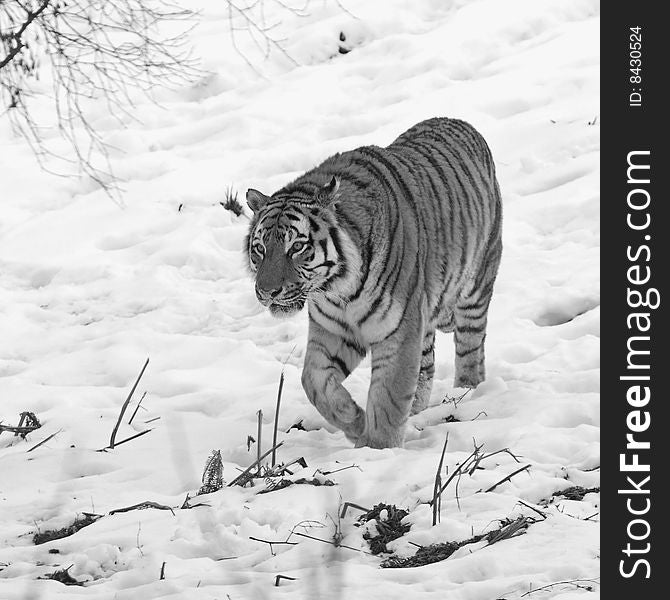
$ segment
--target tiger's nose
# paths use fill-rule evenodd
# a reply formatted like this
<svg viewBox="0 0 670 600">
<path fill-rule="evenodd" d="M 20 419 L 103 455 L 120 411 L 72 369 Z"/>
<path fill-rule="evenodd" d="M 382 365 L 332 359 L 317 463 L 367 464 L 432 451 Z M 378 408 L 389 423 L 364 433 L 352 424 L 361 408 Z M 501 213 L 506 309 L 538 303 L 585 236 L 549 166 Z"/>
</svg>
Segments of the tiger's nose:
<svg viewBox="0 0 670 600">
<path fill-rule="evenodd" d="M 266 305 L 270 303 L 280 295 L 282 291 L 283 287 L 268 289 L 266 289 L 257 285 L 256 286 L 256 294 L 258 299 L 262 304 Z"/>
</svg>

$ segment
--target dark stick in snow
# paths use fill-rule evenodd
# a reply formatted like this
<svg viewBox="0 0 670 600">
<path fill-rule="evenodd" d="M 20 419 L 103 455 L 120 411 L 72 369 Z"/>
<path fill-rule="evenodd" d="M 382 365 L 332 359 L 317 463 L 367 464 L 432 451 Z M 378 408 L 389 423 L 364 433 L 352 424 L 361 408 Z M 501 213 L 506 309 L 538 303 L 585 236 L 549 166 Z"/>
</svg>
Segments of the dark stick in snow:
<svg viewBox="0 0 670 600">
<path fill-rule="evenodd" d="M 30 452 L 34 450 L 47 442 L 57 435 L 58 433 L 62 432 L 62 429 L 59 429 L 59 430 L 50 435 L 46 438 L 29 449 L 28 448 L 27 452 Z"/>
<path fill-rule="evenodd" d="M 276 446 L 279 414 L 282 393 L 284 380 L 284 371 L 282 367 L 282 371 L 280 375 L 276 408 L 274 423 L 273 438 L 273 446 Z M 276 463 L 276 455 L 275 451 L 272 451 L 271 466 L 274 467 Z"/>
<path fill-rule="evenodd" d="M 239 475 L 228 484 L 228 487 L 231 487 L 239 482 L 239 481 L 244 479 L 262 459 L 269 455 L 273 451 L 277 448 L 284 444 L 281 442 L 270 449 L 263 454 L 260 458 L 255 461 L 246 469 Z"/>
<path fill-rule="evenodd" d="M 263 412 L 259 409 L 257 412 L 258 419 L 257 430 L 257 460 L 259 473 L 260 475 L 261 464 L 262 436 L 262 424 Z"/>
<path fill-rule="evenodd" d="M 143 401 L 147 394 L 147 392 L 145 391 L 139 401 L 131 417 L 128 422 L 129 426 L 132 422 L 136 415 Z"/>
<path fill-rule="evenodd" d="M 531 464 L 528 464 L 523 467 L 515 471 L 509 475 L 505 477 L 492 486 L 483 491 L 490 492 L 503 483 L 510 480 L 514 476 L 519 473 L 527 470 L 531 468 Z"/>
<path fill-rule="evenodd" d="M 122 407 L 116 424 L 111 434 L 109 448 L 112 449 L 115 447 L 115 438 L 123 417 L 123 416 L 139 382 L 149 362 L 149 358 L 147 358 L 131 390 Z"/>
</svg>

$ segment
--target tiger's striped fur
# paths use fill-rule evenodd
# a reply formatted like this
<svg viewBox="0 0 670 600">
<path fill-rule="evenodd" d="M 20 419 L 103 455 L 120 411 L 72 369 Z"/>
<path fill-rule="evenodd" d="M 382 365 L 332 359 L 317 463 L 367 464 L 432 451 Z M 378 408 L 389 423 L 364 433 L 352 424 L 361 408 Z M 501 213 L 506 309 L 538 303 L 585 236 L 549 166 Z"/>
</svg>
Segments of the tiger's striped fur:
<svg viewBox="0 0 670 600">
<path fill-rule="evenodd" d="M 458 119 L 435 118 L 416 124 L 387 147 L 368 146 L 335 155 L 269 197 L 251 189 L 246 196 L 253 213 L 246 245 L 251 271 L 255 274 L 257 298 L 276 315 L 293 314 L 308 303 L 309 331 L 302 382 L 309 400 L 328 421 L 339 427 L 356 446 L 389 447 L 401 445 L 408 415 L 427 407 L 433 379 L 435 330 L 454 332 L 456 353 L 455 386 L 475 387 L 485 378 L 484 347 L 488 309 L 501 255 L 501 200 L 491 153 L 484 139 L 472 126 Z M 373 372 L 365 411 L 355 403 L 342 383 L 370 350 Z"/>
</svg>

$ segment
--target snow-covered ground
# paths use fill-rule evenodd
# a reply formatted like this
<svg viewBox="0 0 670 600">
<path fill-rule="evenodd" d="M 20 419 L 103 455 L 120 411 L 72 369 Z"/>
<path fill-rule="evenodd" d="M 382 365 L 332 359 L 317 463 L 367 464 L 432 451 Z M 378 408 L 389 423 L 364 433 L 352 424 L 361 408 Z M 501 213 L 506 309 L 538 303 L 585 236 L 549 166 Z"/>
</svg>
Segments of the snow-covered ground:
<svg viewBox="0 0 670 600">
<path fill-rule="evenodd" d="M 39 170 L 27 146 L 0 123 L 0 420 L 15 425 L 20 411 L 34 411 L 43 425 L 24 440 L 9 433 L 0 434 L 0 596 L 3 600 L 85 598 L 128 600 L 305 598 L 498 600 L 598 597 L 598 583 L 548 584 L 599 577 L 599 496 L 593 492 L 580 501 L 559 499 L 543 508 L 537 503 L 570 486 L 599 487 L 599 273 L 598 268 L 599 4 L 594 0 L 416 0 L 348 0 L 349 15 L 335 1 L 311 2 L 306 18 L 274 9 L 294 65 L 275 49 L 265 62 L 252 53 L 255 71 L 232 49 L 225 3 L 204 0 L 194 44 L 211 74 L 195 87 L 161 94 L 161 109 L 147 102 L 137 107 L 138 121 L 122 129 L 98 106 L 92 120 L 114 146 L 113 167 L 125 181 L 121 208 L 89 181 L 58 179 Z M 488 381 L 457 403 L 442 400 L 454 395 L 452 335 L 438 334 L 436 378 L 430 408 L 410 421 L 404 449 L 354 449 L 341 433 L 330 429 L 306 400 L 299 381 L 306 340 L 306 314 L 275 321 L 257 302 L 240 253 L 249 218 L 235 216 L 221 206 L 226 188 L 272 191 L 335 152 L 366 144 L 386 145 L 411 124 L 436 115 L 464 118 L 484 133 L 496 159 L 504 201 L 504 256 L 491 308 L 487 350 Z M 411 531 L 388 546 L 405 557 L 430 542 L 461 541 L 499 526 L 497 520 L 525 515 L 539 518 L 523 535 L 484 548 L 481 543 L 442 562 L 412 569 L 379 569 L 382 558 L 291 534 L 294 545 L 269 545 L 249 538 L 283 541 L 301 521 L 319 522 L 294 531 L 331 540 L 344 501 L 370 507 L 382 501 L 410 510 Z M 220 449 L 227 483 L 254 460 L 258 409 L 263 411 L 263 450 L 269 449 L 279 378 L 287 360 L 279 423 L 279 460 L 305 459 L 293 478 L 358 465 L 327 476 L 336 486 L 297 485 L 262 495 L 263 479 L 253 487 L 230 487 L 197 499 L 209 505 L 179 511 L 186 494 L 198 491 L 203 466 L 212 449 Z M 522 463 L 503 453 L 482 462 L 481 469 L 444 492 L 440 524 L 432 528 L 430 506 L 435 472 L 447 431 L 449 436 L 445 465 L 449 474 L 471 452 L 474 440 L 490 452 L 508 447 Z M 103 454 L 122 404 L 146 357 L 151 358 L 116 440 L 149 428 L 153 431 Z M 33 546 L 33 533 L 66 526 L 84 512 L 107 515 L 68 538 Z M 343 544 L 367 551 L 353 508 L 339 523 Z M 363 403 L 370 375 L 368 360 L 346 382 L 354 397 Z M 37 578 L 72 565 L 68 573 L 86 586 L 73 587 Z M 147 500 L 174 507 L 174 512 L 152 509 L 107 513 Z M 532 466 L 489 492 L 484 491 L 526 463 Z M 144 391 L 146 395 L 131 426 L 127 421 Z M 57 431 L 57 436 L 28 454 L 28 449 Z M 351 52 L 339 54 L 341 31 Z M 519 500 L 547 513 L 545 521 Z M 296 578 L 275 584 L 276 574 Z M 287 429 L 301 419 L 305 430 Z M 251 41 L 238 40 L 251 53 Z"/>
</svg>

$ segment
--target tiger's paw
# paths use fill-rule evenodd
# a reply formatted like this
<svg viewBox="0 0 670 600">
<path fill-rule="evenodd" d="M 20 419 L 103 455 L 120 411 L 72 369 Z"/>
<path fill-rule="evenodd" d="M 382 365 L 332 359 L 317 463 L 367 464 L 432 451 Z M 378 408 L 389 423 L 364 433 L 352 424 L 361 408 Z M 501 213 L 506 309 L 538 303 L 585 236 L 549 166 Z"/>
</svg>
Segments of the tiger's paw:
<svg viewBox="0 0 670 600">
<path fill-rule="evenodd" d="M 359 447 L 358 443 L 364 434 L 366 418 L 365 413 L 366 412 L 361 409 L 353 423 L 349 424 L 342 428 L 346 438 L 356 446 L 354 447 Z"/>
<path fill-rule="evenodd" d="M 401 447 L 403 446 L 404 434 L 404 429 L 398 431 L 378 432 L 366 432 L 355 441 L 355 448 L 368 447 L 378 449 Z"/>
<path fill-rule="evenodd" d="M 475 389 L 478 385 L 484 381 L 484 376 L 476 372 L 466 372 L 464 373 L 459 373 L 454 379 L 454 387 L 459 388 L 466 388 Z"/>
<path fill-rule="evenodd" d="M 428 407 L 429 402 L 429 398 L 416 395 L 414 399 L 410 411 L 410 415 L 413 416 L 421 412 Z"/>
</svg>

